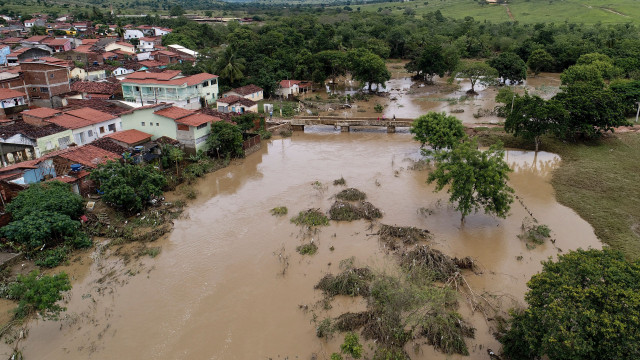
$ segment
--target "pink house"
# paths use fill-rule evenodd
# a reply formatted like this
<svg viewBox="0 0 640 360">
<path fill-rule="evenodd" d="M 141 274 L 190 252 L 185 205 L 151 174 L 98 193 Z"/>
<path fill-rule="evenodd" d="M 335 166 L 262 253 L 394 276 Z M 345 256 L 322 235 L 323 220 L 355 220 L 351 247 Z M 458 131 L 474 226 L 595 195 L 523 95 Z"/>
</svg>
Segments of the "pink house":
<svg viewBox="0 0 640 360">
<path fill-rule="evenodd" d="M 44 44 L 50 47 L 55 51 L 53 52 L 62 52 L 71 50 L 71 40 L 66 38 L 58 38 L 54 39 L 47 39 L 43 40 L 43 44 Z"/>
</svg>

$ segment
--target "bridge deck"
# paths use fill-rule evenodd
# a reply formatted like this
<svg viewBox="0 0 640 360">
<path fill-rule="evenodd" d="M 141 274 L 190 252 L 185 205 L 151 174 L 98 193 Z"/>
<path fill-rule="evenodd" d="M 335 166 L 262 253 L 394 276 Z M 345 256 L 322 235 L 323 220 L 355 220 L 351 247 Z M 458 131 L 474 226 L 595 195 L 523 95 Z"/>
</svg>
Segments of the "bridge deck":
<svg viewBox="0 0 640 360">
<path fill-rule="evenodd" d="M 353 117 L 345 118 L 321 116 L 317 117 L 310 116 L 308 117 L 297 117 L 291 120 L 291 125 L 322 125 L 345 126 L 382 126 L 386 127 L 390 126 L 403 127 L 409 127 L 413 124 L 413 119 L 406 119 L 396 118 L 395 120 L 391 119 L 387 119 L 363 117 Z"/>
</svg>

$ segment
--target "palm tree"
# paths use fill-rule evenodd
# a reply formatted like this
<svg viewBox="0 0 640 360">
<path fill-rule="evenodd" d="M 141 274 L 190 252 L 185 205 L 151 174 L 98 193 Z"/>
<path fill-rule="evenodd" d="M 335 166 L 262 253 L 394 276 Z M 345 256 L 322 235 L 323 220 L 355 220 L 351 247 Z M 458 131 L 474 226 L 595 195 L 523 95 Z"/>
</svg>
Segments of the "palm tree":
<svg viewBox="0 0 640 360">
<path fill-rule="evenodd" d="M 124 38 L 125 30 L 119 23 L 115 30 L 115 32 L 121 40 L 122 39 Z"/>
<path fill-rule="evenodd" d="M 230 85 L 243 78 L 244 76 L 243 71 L 245 70 L 244 59 L 240 59 L 236 58 L 234 53 L 228 48 L 221 56 L 218 61 L 217 71 L 219 76 L 224 79 L 228 80 Z"/>
</svg>

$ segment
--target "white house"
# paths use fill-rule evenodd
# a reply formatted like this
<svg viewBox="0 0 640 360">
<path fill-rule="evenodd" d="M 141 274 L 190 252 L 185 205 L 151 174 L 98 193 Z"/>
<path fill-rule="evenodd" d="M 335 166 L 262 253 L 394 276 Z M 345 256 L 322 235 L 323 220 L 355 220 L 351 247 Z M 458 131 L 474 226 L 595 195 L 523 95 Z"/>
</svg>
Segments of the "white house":
<svg viewBox="0 0 640 360">
<path fill-rule="evenodd" d="M 155 33 L 155 36 L 162 36 L 168 34 L 172 32 L 172 29 L 158 27 L 154 27 L 153 29 Z"/>
<path fill-rule="evenodd" d="M 139 51 L 144 52 L 150 52 L 154 50 L 156 45 L 157 39 L 158 38 L 152 37 L 141 37 L 140 40 L 139 44 L 137 47 Z"/>
<path fill-rule="evenodd" d="M 121 119 L 113 115 L 90 108 L 87 107 L 68 111 L 46 119 L 44 121 L 52 123 L 72 131 L 74 142 L 80 146 L 91 142 L 99 138 L 113 133 L 122 130 Z"/>
<path fill-rule="evenodd" d="M 139 39 L 145 36 L 144 34 L 141 30 L 135 29 L 128 29 L 125 31 L 124 38 L 124 39 L 128 40 L 133 39 Z"/>
<path fill-rule="evenodd" d="M 287 97 L 294 96 L 298 94 L 299 94 L 299 89 L 300 91 L 299 85 L 301 81 L 297 80 L 282 80 L 279 85 L 281 86 L 275 91 L 276 95 L 282 96 L 283 97 Z"/>
<path fill-rule="evenodd" d="M 217 110 L 222 113 L 228 113 L 232 112 L 242 114 L 246 112 L 257 112 L 257 103 L 249 99 L 239 96 L 231 95 L 218 99 L 217 104 Z"/>
<path fill-rule="evenodd" d="M 135 72 L 135 70 L 130 68 L 120 67 L 117 68 L 112 71 L 112 73 L 113 75 L 120 80 L 125 76 L 131 73 Z"/>
<path fill-rule="evenodd" d="M 254 101 L 259 101 L 263 99 L 263 89 L 255 85 L 252 84 L 233 89 L 223 94 L 223 97 L 225 97 L 233 95 L 245 98 Z"/>
</svg>

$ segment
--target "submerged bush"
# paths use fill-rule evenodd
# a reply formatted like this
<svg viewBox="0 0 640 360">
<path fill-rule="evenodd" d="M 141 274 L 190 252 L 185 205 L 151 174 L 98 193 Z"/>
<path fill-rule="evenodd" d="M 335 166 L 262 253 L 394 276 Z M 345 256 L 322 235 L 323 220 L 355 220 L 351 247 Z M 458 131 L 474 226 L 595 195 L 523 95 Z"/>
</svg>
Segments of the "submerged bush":
<svg viewBox="0 0 640 360">
<path fill-rule="evenodd" d="M 281 207 L 276 207 L 270 210 L 270 213 L 275 216 L 283 216 L 287 214 L 288 212 L 288 211 L 287 207 L 283 206 L 279 206 Z"/>
<path fill-rule="evenodd" d="M 297 216 L 291 219 L 291 222 L 297 225 L 316 226 L 329 226 L 329 219 L 318 209 L 307 209 L 309 210 L 299 212 Z"/>
<path fill-rule="evenodd" d="M 312 242 L 310 243 L 304 244 L 296 248 L 297 252 L 301 254 L 302 255 L 313 255 L 317 252 L 318 248 L 316 244 Z"/>
<path fill-rule="evenodd" d="M 315 287 L 316 289 L 320 289 L 328 296 L 344 295 L 351 296 L 368 296 L 370 292 L 369 287 L 369 283 L 373 278 L 373 274 L 369 268 L 352 268 L 347 270 L 346 270 L 336 276 L 329 274 L 323 277 Z"/>
<path fill-rule="evenodd" d="M 342 191 L 336 195 L 336 198 L 340 200 L 349 201 L 356 201 L 365 200 L 367 195 L 363 192 L 357 189 L 353 188 L 349 188 Z"/>
</svg>

